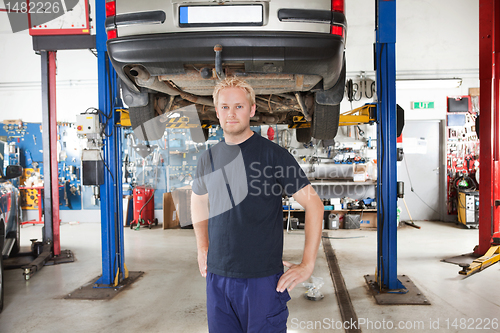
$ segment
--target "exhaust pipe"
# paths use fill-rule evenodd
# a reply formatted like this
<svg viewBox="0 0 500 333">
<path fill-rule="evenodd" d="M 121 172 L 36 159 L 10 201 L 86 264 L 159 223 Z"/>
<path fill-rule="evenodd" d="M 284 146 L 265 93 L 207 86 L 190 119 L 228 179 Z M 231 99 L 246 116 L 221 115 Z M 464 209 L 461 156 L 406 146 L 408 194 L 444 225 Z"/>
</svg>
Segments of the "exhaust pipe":
<svg viewBox="0 0 500 333">
<path fill-rule="evenodd" d="M 251 120 L 254 121 L 261 123 L 268 124 L 276 124 L 280 121 L 280 117 L 278 116 L 272 116 L 274 115 L 267 116 L 260 114 L 259 115 L 252 117 Z"/>
<path fill-rule="evenodd" d="M 134 66 L 136 67 L 132 67 L 129 72 L 134 78 L 139 79 L 143 81 L 148 81 L 150 78 L 151 77 L 149 73 L 142 68 L 138 66 Z"/>
<path fill-rule="evenodd" d="M 130 69 L 130 74 L 135 77 L 136 84 L 142 87 L 148 88 L 157 91 L 162 92 L 171 96 L 180 96 L 184 99 L 193 103 L 205 105 L 210 106 L 214 106 L 213 102 L 211 98 L 202 97 L 198 97 L 188 93 L 184 92 L 171 84 L 167 81 L 160 81 L 157 76 L 152 76 L 146 71 L 140 67 L 136 66 Z"/>
<path fill-rule="evenodd" d="M 312 119 L 311 115 L 309 114 L 307 110 L 307 106 L 306 106 L 302 96 L 300 93 L 296 92 L 295 91 L 295 96 L 299 105 L 300 108 L 305 117 L 306 121 L 310 122 Z"/>
<path fill-rule="evenodd" d="M 220 80 L 223 80 L 225 77 L 222 67 L 222 46 L 219 44 L 218 44 L 214 46 L 215 58 L 215 68 L 217 76 Z"/>
</svg>

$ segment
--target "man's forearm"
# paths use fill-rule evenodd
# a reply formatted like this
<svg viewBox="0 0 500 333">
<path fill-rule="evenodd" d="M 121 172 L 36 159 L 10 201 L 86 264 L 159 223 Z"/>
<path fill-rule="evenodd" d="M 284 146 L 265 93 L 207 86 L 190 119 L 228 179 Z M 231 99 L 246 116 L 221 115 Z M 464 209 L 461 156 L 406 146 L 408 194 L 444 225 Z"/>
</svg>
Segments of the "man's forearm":
<svg viewBox="0 0 500 333">
<path fill-rule="evenodd" d="M 198 250 L 207 250 L 208 248 L 209 243 L 208 232 L 208 220 L 204 220 L 199 222 L 193 223 L 193 228 L 195 233 L 197 246 Z"/>
<path fill-rule="evenodd" d="M 315 262 L 319 245 L 321 239 L 322 223 L 324 212 L 324 207 L 322 202 L 313 187 L 309 184 L 294 194 L 293 196 L 296 201 L 304 207 L 305 211 L 305 241 L 302 264 L 307 266 L 314 267 Z"/>
<path fill-rule="evenodd" d="M 305 242 L 302 263 L 314 266 L 320 242 L 321 238 L 323 214 L 324 214 L 324 210 L 323 206 L 321 202 L 318 197 L 318 202 L 313 202 L 310 208 L 306 208 L 305 219 Z"/>
<path fill-rule="evenodd" d="M 281 277 L 277 286 L 277 291 L 282 292 L 287 288 L 291 290 L 299 283 L 303 282 L 309 278 L 313 272 L 318 249 L 321 237 L 321 231 L 322 229 L 321 222 L 323 218 L 324 210 L 323 204 L 310 184 L 308 186 L 296 193 L 294 197 L 304 208 L 306 213 L 305 220 L 305 242 L 302 261 L 300 265 L 296 265 L 286 261 L 282 261 L 284 265 L 289 268 Z"/>
<path fill-rule="evenodd" d="M 191 215 L 197 243 L 198 250 L 207 250 L 209 242 L 208 233 L 208 218 L 209 214 L 208 205 L 208 195 L 202 195 L 200 196 L 193 193 L 191 197 Z"/>
</svg>

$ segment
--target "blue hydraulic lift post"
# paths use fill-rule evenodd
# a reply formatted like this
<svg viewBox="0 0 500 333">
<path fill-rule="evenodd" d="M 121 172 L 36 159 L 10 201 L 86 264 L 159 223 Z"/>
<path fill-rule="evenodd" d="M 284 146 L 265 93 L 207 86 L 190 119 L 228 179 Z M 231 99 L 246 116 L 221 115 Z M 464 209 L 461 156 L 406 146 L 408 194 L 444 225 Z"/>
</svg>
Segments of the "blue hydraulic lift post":
<svg viewBox="0 0 500 333">
<path fill-rule="evenodd" d="M 109 60 L 106 48 L 107 35 L 105 29 L 105 0 L 96 0 L 96 44 L 98 63 L 98 81 L 99 109 L 111 118 L 109 120 L 102 116 L 100 118 L 102 123 L 106 125 L 104 130 L 106 135 L 104 139 L 104 185 L 100 185 L 102 256 L 102 276 L 95 282 L 95 287 L 114 287 L 125 278 L 122 209 L 121 155 L 120 144 L 120 131 L 116 124 L 118 120 L 118 116 L 113 107 L 113 101 L 117 99 L 117 85 L 116 74 Z"/>
<path fill-rule="evenodd" d="M 377 217 L 378 221 L 377 234 L 378 238 L 377 255 L 377 281 L 380 288 L 391 290 L 406 289 L 398 279 L 397 274 L 397 197 L 396 142 L 397 138 L 396 119 L 396 61 L 395 54 L 396 32 L 396 0 L 376 0 L 376 35 L 375 54 L 377 81 L 378 110 L 377 115 L 378 179 L 377 189 L 378 207 Z"/>
</svg>

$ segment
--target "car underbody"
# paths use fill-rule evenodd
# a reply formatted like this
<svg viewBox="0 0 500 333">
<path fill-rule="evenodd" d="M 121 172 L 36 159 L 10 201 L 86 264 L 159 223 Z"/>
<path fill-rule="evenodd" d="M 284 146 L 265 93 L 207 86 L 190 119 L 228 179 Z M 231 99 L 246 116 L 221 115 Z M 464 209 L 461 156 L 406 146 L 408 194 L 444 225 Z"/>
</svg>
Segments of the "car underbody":
<svg viewBox="0 0 500 333">
<path fill-rule="evenodd" d="M 219 79 L 230 76 L 241 77 L 254 88 L 256 95 L 256 115 L 251 120 L 251 126 L 285 124 L 297 129 L 297 140 L 308 143 L 312 137 L 319 139 L 333 139 L 337 133 L 340 105 L 344 93 L 345 73 L 344 37 L 327 33 L 286 31 L 237 31 L 198 31 L 124 36 L 108 40 L 107 46 L 111 62 L 122 82 L 122 97 L 129 110 L 132 125 L 134 129 L 156 116 L 193 104 L 196 108 L 201 127 L 205 127 L 218 124 L 211 94 Z M 156 140 L 162 137 L 164 131 L 158 128 L 140 139 Z"/>
</svg>

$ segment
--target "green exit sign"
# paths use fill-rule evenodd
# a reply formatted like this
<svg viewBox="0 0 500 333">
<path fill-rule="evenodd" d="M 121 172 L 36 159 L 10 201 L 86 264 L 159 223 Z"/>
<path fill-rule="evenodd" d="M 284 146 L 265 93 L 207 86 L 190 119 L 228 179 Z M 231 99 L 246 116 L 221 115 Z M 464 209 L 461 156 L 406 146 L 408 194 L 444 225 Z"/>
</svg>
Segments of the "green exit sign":
<svg viewBox="0 0 500 333">
<path fill-rule="evenodd" d="M 412 102 L 412 108 L 415 109 L 434 109 L 434 102 Z"/>
</svg>

